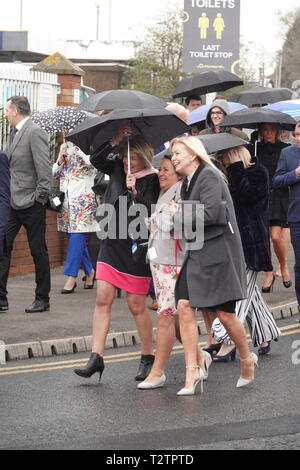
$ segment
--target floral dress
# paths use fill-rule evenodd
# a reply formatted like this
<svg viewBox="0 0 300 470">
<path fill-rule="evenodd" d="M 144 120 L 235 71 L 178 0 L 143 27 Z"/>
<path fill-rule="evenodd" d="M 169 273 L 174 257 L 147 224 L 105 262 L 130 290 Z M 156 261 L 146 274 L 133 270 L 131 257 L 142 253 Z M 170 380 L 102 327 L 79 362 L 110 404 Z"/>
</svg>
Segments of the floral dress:
<svg viewBox="0 0 300 470">
<path fill-rule="evenodd" d="M 61 211 L 58 215 L 58 231 L 69 233 L 88 233 L 98 231 L 99 227 L 95 217 L 97 207 L 95 195 L 91 188 L 94 184 L 94 179 L 97 173 L 97 169 L 91 165 L 89 157 L 83 153 L 80 149 L 71 142 L 67 142 L 67 156 L 64 163 L 59 166 L 56 162 L 53 166 L 53 176 L 60 179 L 60 188 L 65 194 L 65 200 Z"/>
</svg>

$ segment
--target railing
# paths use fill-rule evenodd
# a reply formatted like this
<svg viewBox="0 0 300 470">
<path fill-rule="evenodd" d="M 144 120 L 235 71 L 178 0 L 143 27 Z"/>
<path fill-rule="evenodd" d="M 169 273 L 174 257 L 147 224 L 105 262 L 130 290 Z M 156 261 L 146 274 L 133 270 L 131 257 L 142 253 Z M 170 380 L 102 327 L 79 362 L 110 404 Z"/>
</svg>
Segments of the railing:
<svg viewBox="0 0 300 470">
<path fill-rule="evenodd" d="M 5 148 L 8 132 L 8 124 L 4 116 L 4 109 L 8 98 L 17 95 L 28 97 L 32 112 L 43 111 L 56 106 L 57 102 L 57 96 L 60 91 L 60 87 L 57 81 L 57 75 L 40 72 L 33 72 L 26 66 L 18 64 L 13 64 L 2 63 L 0 66 L 0 150 Z"/>
</svg>

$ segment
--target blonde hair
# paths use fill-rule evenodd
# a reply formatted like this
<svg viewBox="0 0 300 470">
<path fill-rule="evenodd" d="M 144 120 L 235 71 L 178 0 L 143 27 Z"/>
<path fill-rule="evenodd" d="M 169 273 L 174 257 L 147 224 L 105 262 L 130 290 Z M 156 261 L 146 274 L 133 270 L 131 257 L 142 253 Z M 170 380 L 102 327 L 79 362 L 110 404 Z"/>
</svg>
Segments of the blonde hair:
<svg viewBox="0 0 300 470">
<path fill-rule="evenodd" d="M 200 162 L 202 161 L 213 168 L 218 172 L 224 177 L 224 175 L 218 169 L 214 164 L 207 153 L 204 146 L 201 141 L 197 138 L 192 136 L 187 136 L 189 137 L 183 136 L 185 137 L 176 138 L 171 141 L 170 146 L 170 147 L 172 151 L 174 145 L 178 143 L 182 144 L 186 146 L 188 150 L 196 156 Z"/>
<path fill-rule="evenodd" d="M 130 139 L 130 151 L 136 153 L 143 161 L 146 169 L 152 169 L 152 164 L 154 153 L 153 147 L 150 144 L 144 137 L 139 135 Z M 120 147 L 119 154 L 123 157 L 127 156 L 128 150 L 128 146 L 127 142 Z"/>
<path fill-rule="evenodd" d="M 223 156 L 228 155 L 229 157 L 232 156 L 237 156 L 242 162 L 245 169 L 246 169 L 252 166 L 253 164 L 251 160 L 252 160 L 252 158 L 250 152 L 243 146 L 239 146 L 241 147 L 232 148 L 225 152 L 224 152 Z"/>
</svg>

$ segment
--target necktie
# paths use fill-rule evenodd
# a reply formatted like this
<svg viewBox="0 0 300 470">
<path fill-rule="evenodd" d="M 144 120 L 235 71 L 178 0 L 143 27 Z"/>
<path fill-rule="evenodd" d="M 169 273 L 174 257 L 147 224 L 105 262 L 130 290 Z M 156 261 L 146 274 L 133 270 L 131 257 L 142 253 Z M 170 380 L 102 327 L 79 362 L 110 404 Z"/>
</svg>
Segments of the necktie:
<svg viewBox="0 0 300 470">
<path fill-rule="evenodd" d="M 10 132 L 10 137 L 9 139 L 11 145 L 18 131 L 18 129 L 16 128 L 12 128 Z"/>
<path fill-rule="evenodd" d="M 184 178 L 182 185 L 181 194 L 183 200 L 186 196 L 188 191 L 188 179 L 186 178 Z"/>
</svg>

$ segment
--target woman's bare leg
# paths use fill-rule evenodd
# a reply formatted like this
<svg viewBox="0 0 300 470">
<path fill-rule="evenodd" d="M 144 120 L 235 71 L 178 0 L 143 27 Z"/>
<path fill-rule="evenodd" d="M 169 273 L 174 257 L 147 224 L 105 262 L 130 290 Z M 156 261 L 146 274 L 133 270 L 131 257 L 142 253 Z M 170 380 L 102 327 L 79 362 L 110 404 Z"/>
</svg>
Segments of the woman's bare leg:
<svg viewBox="0 0 300 470">
<path fill-rule="evenodd" d="M 111 317 L 111 307 L 115 297 L 116 289 L 113 285 L 110 284 L 105 281 L 97 281 L 97 292 L 96 303 L 93 316 L 93 331 L 92 348 L 92 352 L 97 353 L 101 356 L 105 355 L 104 354 L 105 348 L 107 335 L 110 327 Z"/>
</svg>

